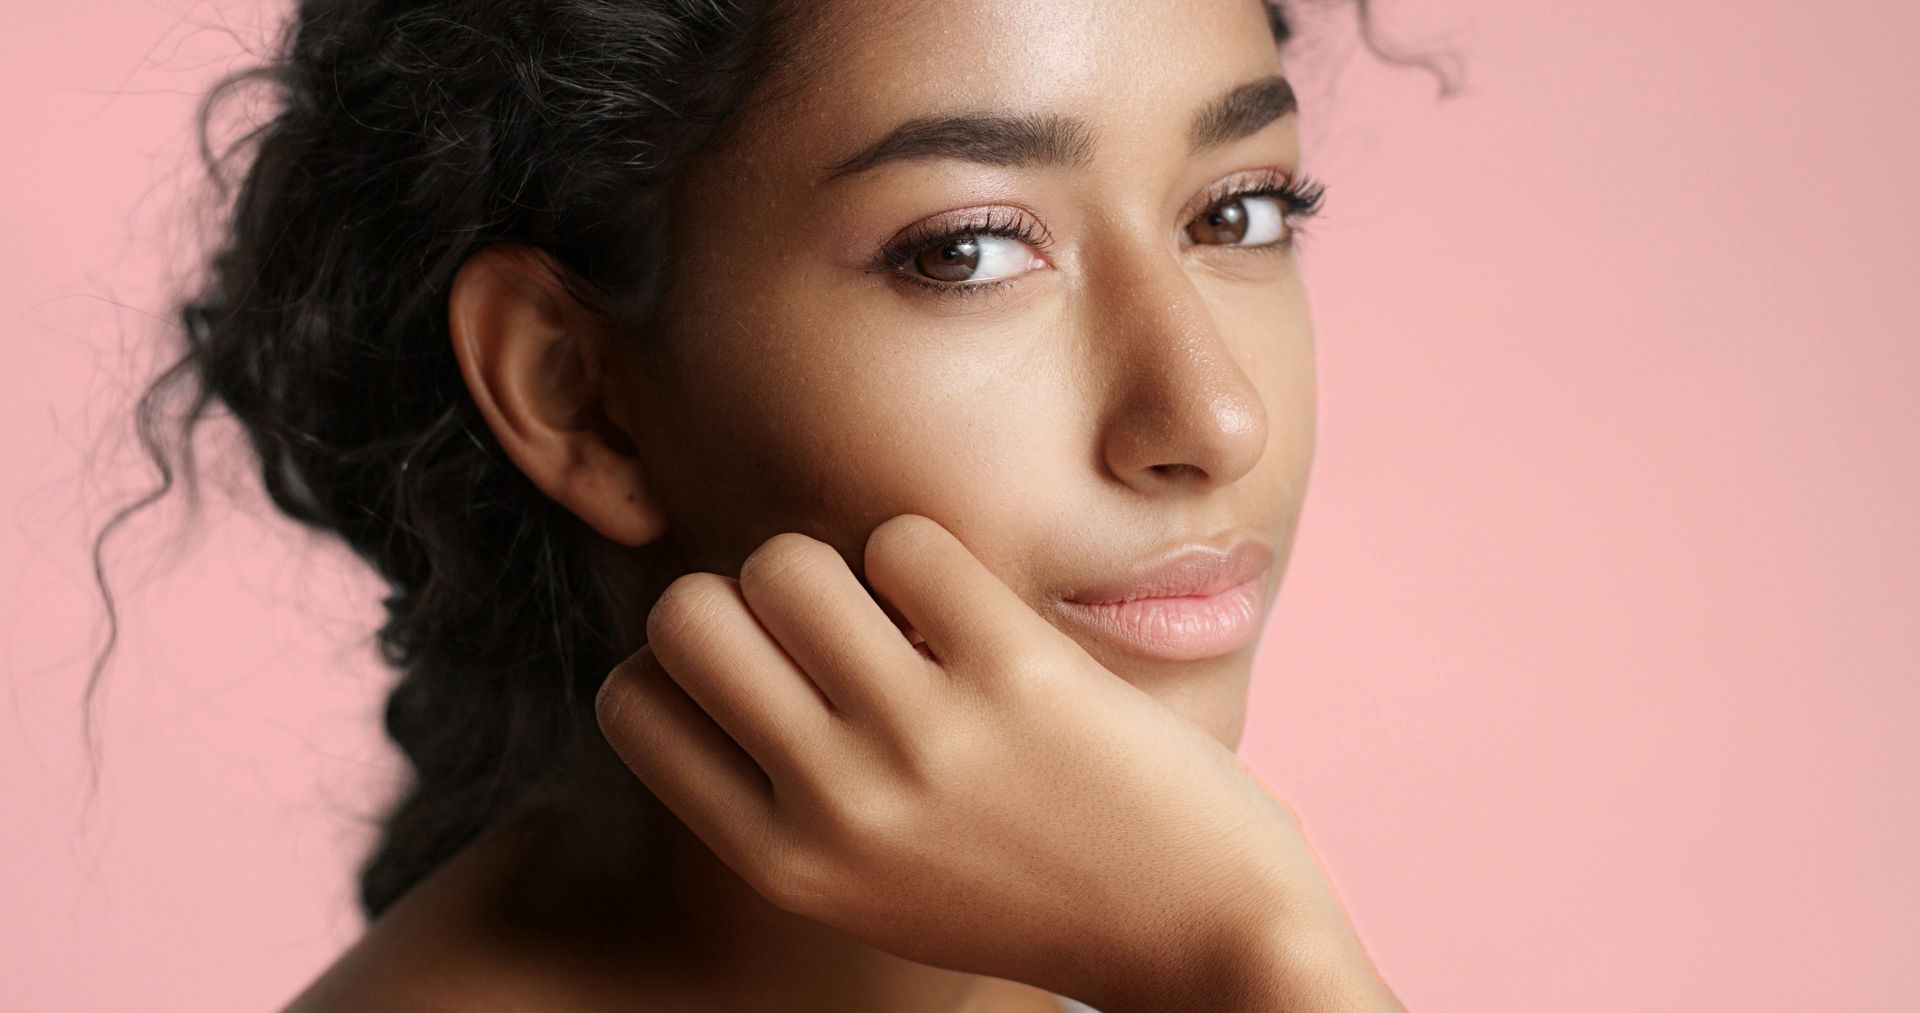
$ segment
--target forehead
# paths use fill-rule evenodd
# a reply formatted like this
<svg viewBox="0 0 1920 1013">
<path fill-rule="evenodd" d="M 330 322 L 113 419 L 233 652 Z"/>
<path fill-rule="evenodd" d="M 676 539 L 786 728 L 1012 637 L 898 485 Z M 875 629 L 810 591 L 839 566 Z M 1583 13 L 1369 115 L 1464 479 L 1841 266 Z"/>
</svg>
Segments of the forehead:
<svg viewBox="0 0 1920 1013">
<path fill-rule="evenodd" d="M 784 63 L 749 113 L 760 148 L 776 148 L 806 171 L 817 172 L 905 120 L 932 115 L 995 112 L 1064 114 L 1089 123 L 1095 142 L 1133 132 L 1149 136 L 1184 130 L 1194 109 L 1226 88 L 1279 68 L 1278 50 L 1264 0 L 965 0 L 802 0 L 790 11 Z"/>
</svg>

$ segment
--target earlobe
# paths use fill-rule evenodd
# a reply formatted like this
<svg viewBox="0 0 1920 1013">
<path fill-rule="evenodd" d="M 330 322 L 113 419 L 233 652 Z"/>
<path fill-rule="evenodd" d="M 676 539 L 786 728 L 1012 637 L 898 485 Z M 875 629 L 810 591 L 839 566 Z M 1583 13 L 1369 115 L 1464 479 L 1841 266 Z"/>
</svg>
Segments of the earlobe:
<svg viewBox="0 0 1920 1013">
<path fill-rule="evenodd" d="M 647 544 L 665 533 L 665 517 L 644 479 L 634 440 L 606 413 L 603 324 L 567 292 L 556 273 L 562 269 L 544 252 L 525 244 L 498 243 L 474 252 L 456 273 L 448 299 L 448 322 L 454 352 L 470 395 L 509 458 L 541 489 L 611 541 L 628 546 Z"/>
</svg>

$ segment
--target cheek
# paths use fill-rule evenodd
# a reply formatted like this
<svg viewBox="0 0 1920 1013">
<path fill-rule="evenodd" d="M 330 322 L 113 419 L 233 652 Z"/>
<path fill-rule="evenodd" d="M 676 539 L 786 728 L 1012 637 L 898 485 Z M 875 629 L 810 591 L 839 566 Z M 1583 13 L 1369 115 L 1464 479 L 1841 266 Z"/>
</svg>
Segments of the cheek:
<svg viewBox="0 0 1920 1013">
<path fill-rule="evenodd" d="M 1318 413 L 1315 353 L 1311 331 L 1303 329 L 1297 338 L 1289 340 L 1274 367 L 1275 375 L 1270 385 L 1276 393 L 1268 397 L 1271 439 L 1283 453 L 1284 467 L 1289 485 L 1296 487 L 1304 483 L 1310 469 L 1316 443 Z"/>
<path fill-rule="evenodd" d="M 1257 387 L 1267 413 L 1269 454 L 1275 458 L 1271 480 L 1283 482 L 1291 492 L 1299 492 L 1311 465 L 1318 426 L 1316 344 L 1309 304 L 1296 272 L 1284 285 L 1275 286 L 1270 298 L 1234 306 L 1234 313 L 1223 315 L 1223 326 L 1232 326 L 1246 338 L 1241 343 L 1243 359 L 1252 381 Z"/>
<path fill-rule="evenodd" d="M 984 354 L 979 344 L 958 348 L 854 316 L 829 325 L 809 323 L 820 318 L 787 305 L 760 328 L 745 314 L 733 315 L 737 333 L 705 335 L 698 351 L 653 378 L 661 437 L 648 450 L 661 462 L 655 470 L 679 537 L 702 569 L 734 565 L 772 534 L 793 530 L 823 539 L 856 561 L 872 526 L 900 512 L 922 513 L 945 522 L 985 556 L 997 545 L 1031 544 L 1012 525 L 1057 523 L 1050 514 L 1069 511 L 1068 485 L 1073 475 L 1060 456 L 1082 442 L 1075 398 L 1058 383 L 1062 371 L 1038 366 L 1026 356 Z"/>
</svg>

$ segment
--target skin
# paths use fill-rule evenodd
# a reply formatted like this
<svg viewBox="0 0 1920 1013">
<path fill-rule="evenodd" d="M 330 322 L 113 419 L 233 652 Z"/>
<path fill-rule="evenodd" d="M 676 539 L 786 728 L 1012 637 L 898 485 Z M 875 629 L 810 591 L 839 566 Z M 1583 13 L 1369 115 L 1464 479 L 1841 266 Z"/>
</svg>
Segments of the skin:
<svg viewBox="0 0 1920 1013">
<path fill-rule="evenodd" d="M 552 781 L 400 901 L 292 1008 L 544 1008 L 1058 1010 L 1047 989 L 1086 998 L 1110 1013 L 1191 1000 L 1224 970 L 1204 956 L 1230 950 L 1264 994 L 1392 1009 L 1288 811 L 1236 763 L 1253 648 L 1190 663 L 1142 658 L 1065 620 L 1060 599 L 1168 546 L 1254 536 L 1275 553 L 1262 584 L 1262 622 L 1283 575 L 1312 465 L 1315 413 L 1312 323 L 1294 252 L 1194 241 L 1210 185 L 1302 167 L 1293 115 L 1194 156 L 1187 151 L 1193 113 L 1229 88 L 1282 70 L 1255 0 L 1120 5 L 1051 0 L 956 5 L 839 0 L 820 4 L 785 80 L 688 169 L 666 310 L 649 333 L 620 333 L 568 297 L 537 250 L 504 245 L 481 251 L 462 269 L 448 306 L 458 357 L 476 403 L 516 465 L 604 537 L 636 650 L 599 701 L 604 736 L 582 735 Z M 953 158 L 893 163 L 821 183 L 829 168 L 913 116 L 985 111 L 1079 116 L 1091 140 L 1083 165 L 991 166 Z M 875 268 L 877 251 L 907 227 L 978 219 L 1037 221 L 1052 239 L 1041 248 L 990 236 L 992 288 L 948 298 Z M 1152 934 L 1179 910 L 1286 911 L 1287 938 L 1237 934 L 1179 942 Z M 1267 1008 L 1223 992 L 1207 1008 Z M 925 645 L 898 636 L 909 617 Z"/>
</svg>

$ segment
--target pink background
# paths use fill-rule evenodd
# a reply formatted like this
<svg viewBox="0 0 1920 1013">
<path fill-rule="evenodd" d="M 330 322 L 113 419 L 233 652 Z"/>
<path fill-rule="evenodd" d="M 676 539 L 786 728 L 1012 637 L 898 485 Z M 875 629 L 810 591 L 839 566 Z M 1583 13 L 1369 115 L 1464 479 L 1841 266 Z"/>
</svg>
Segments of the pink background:
<svg viewBox="0 0 1920 1013">
<path fill-rule="evenodd" d="M 1244 756 L 1294 801 L 1376 961 L 1406 1003 L 1419 1010 L 1890 1010 L 1920 1003 L 1916 720 L 1920 718 L 1920 285 L 1916 281 L 1920 9 L 1907 0 L 1831 4 L 1483 1 L 1382 8 L 1396 38 L 1457 47 L 1471 68 L 1465 95 L 1436 104 L 1427 78 L 1378 66 L 1330 34 L 1301 66 L 1310 165 L 1332 188 L 1306 247 L 1320 330 L 1323 436 L 1293 567 L 1261 650 Z M 162 278 L 187 267 L 192 235 L 178 189 L 198 176 L 184 144 L 193 94 L 261 30 L 279 6 L 75 0 L 14 6 L 0 42 L 0 419 L 0 642 L 7 680 L 0 759 L 0 1009 L 260 1009 L 281 1003 L 356 936 L 351 869 L 392 762 L 376 730 L 385 677 L 367 644 L 379 589 L 335 550 L 278 521 L 228 456 L 201 526 L 171 552 L 178 502 L 126 529 L 109 561 L 126 623 L 102 703 L 103 789 L 86 807 L 77 693 L 105 627 L 87 564 L 86 538 L 145 477 L 121 414 L 150 360 Z"/>
</svg>

